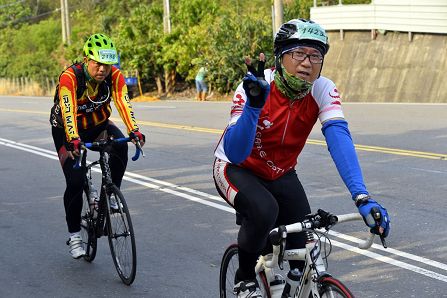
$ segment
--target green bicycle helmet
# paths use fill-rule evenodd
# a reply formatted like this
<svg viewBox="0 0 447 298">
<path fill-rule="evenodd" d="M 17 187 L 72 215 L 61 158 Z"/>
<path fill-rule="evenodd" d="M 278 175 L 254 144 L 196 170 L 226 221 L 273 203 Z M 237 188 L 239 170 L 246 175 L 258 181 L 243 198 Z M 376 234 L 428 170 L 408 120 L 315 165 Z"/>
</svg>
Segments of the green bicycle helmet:
<svg viewBox="0 0 447 298">
<path fill-rule="evenodd" d="M 84 45 L 84 55 L 88 58 L 101 63 L 106 64 L 118 64 L 118 56 L 117 51 L 114 44 L 111 39 L 107 36 L 101 33 L 97 33 L 90 36 Z"/>
<path fill-rule="evenodd" d="M 329 48 L 328 37 L 324 29 L 318 24 L 310 20 L 302 19 L 293 19 L 283 24 L 275 35 L 274 46 L 274 53 L 276 58 L 298 46 L 310 46 L 315 48 L 320 51 L 323 56 L 328 52 Z"/>
</svg>

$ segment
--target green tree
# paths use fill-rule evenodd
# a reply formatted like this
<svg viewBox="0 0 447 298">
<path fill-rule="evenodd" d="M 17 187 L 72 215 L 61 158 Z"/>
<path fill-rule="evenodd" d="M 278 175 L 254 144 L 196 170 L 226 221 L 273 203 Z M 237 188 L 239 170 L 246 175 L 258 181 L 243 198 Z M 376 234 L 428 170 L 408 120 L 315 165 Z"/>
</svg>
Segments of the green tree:
<svg viewBox="0 0 447 298">
<path fill-rule="evenodd" d="M 215 1 L 209 0 L 180 0 L 175 3 L 172 8 L 172 32 L 165 36 L 163 47 L 163 65 L 164 69 L 166 90 L 169 95 L 172 92 L 175 86 L 177 74 L 186 79 L 192 79 L 195 74 L 196 69 L 192 62 L 197 55 L 206 56 L 211 46 L 207 40 L 211 26 L 216 16 L 219 12 L 219 7 Z"/>
<path fill-rule="evenodd" d="M 112 37 L 120 53 L 122 71 L 137 70 L 146 86 L 155 85 L 160 95 L 173 93 L 178 82 L 194 87 L 194 78 L 199 66 L 208 65 L 208 83 L 215 90 L 222 93 L 229 93 L 239 84 L 246 71 L 243 59 L 247 56 L 255 58 L 263 51 L 267 56 L 267 66 L 273 66 L 273 47 L 271 9 L 272 1 L 254 0 L 248 2 L 241 0 L 181 0 L 171 1 L 171 33 L 165 33 L 163 29 L 163 0 L 142 1 L 138 0 L 69 0 L 72 45 L 62 45 L 59 1 L 47 0 L 26 0 L 14 2 L 7 0 L 0 0 L 0 39 L 0 76 L 5 77 L 29 76 L 35 78 L 50 76 L 56 77 L 64 67 L 83 57 L 82 51 L 85 40 L 93 33 L 102 32 Z M 300 17 L 309 18 L 309 8 L 313 5 L 313 0 L 293 0 L 285 2 L 285 20 Z M 370 1 L 364 0 L 344 0 L 343 3 L 364 3 Z M 317 1 L 321 6 L 322 0 Z M 48 18 L 42 21 L 42 17 Z"/>
<path fill-rule="evenodd" d="M 245 1 L 229 0 L 216 5 L 214 1 L 179 1 L 178 12 L 173 20 L 173 27 L 180 32 L 179 38 L 169 49 L 164 57 L 171 59 L 171 68 L 174 64 L 178 73 L 188 81 L 193 81 L 198 69 L 206 64 L 209 71 L 207 78 L 210 85 L 222 93 L 228 93 L 239 83 L 246 70 L 243 61 L 245 56 L 257 56 L 260 51 L 271 51 L 272 46 L 271 19 L 271 12 L 269 4 L 264 1 L 254 1 L 252 5 L 244 5 Z"/>
<path fill-rule="evenodd" d="M 129 16 L 121 18 L 117 30 L 117 38 L 116 42 L 121 55 L 123 70 L 138 70 L 144 80 L 155 79 L 160 95 L 163 91 L 162 81 L 163 75 L 163 67 L 162 52 L 164 35 L 163 32 L 163 9 L 161 4 L 153 2 L 152 4 L 139 4 L 130 12 Z"/>
<path fill-rule="evenodd" d="M 9 29 L 5 31 L 7 36 L 6 43 L 2 43 L 2 53 L 4 53 L 3 49 L 7 47 L 6 55 L 0 56 L 0 65 L 8 65 L 2 69 L 2 76 L 7 77 L 28 77 L 33 79 L 40 80 L 49 76 L 54 76 L 58 74 L 59 70 L 56 63 L 54 63 L 55 58 L 52 53 L 54 49 L 54 45 L 59 43 L 60 33 L 60 23 L 54 20 L 50 19 L 33 25 L 23 25 L 20 30 Z"/>
<path fill-rule="evenodd" d="M 12 2 L 8 0 L 0 0 L 0 28 L 10 27 L 19 25 L 23 22 L 31 17 L 32 15 L 31 7 L 24 1 L 16 1 Z"/>
</svg>

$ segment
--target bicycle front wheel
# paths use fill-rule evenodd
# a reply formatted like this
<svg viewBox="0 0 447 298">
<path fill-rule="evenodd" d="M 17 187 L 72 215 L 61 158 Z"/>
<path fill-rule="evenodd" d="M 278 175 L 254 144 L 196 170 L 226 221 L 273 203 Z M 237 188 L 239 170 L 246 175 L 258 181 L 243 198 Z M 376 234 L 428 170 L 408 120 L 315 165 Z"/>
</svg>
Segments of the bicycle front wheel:
<svg viewBox="0 0 447 298">
<path fill-rule="evenodd" d="M 231 244 L 226 250 L 222 258 L 220 270 L 219 285 L 220 298 L 234 297 L 233 290 L 236 273 L 239 266 L 238 251 L 238 244 Z"/>
<path fill-rule="evenodd" d="M 136 252 L 135 237 L 130 215 L 126 202 L 120 190 L 114 185 L 113 185 L 107 195 L 107 204 L 108 208 L 107 223 L 107 234 L 113 260 L 117 271 L 124 284 L 129 285 L 134 281 L 136 273 Z"/>
<path fill-rule="evenodd" d="M 350 291 L 342 282 L 332 277 L 324 277 L 318 282 L 318 286 L 319 292 L 321 298 L 354 298 L 353 294 Z"/>
<path fill-rule="evenodd" d="M 86 254 L 84 255 L 84 259 L 89 262 L 91 262 L 95 259 L 97 248 L 97 239 L 94 226 L 94 222 L 93 215 L 90 209 L 88 197 L 87 193 L 84 190 L 82 196 L 83 206 L 81 216 L 81 235 Z"/>
</svg>

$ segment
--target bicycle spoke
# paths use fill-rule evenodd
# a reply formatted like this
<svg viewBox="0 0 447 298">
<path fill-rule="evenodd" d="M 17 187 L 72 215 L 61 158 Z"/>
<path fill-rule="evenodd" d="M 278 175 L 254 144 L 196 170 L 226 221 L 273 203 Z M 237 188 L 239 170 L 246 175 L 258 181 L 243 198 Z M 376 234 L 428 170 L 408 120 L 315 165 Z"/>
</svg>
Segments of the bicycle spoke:
<svg viewBox="0 0 447 298">
<path fill-rule="evenodd" d="M 84 259 L 89 262 L 91 262 L 95 259 L 97 247 L 97 241 L 96 236 L 94 230 L 94 223 L 90 209 L 88 200 L 87 195 L 84 191 L 83 193 L 83 206 L 81 216 L 81 236 L 83 241 L 83 245 L 86 252 Z"/>
<path fill-rule="evenodd" d="M 227 291 L 231 293 L 233 291 L 234 283 L 234 278 L 239 265 L 238 262 L 237 258 L 235 258 L 229 263 L 227 272 L 226 285 Z"/>
<path fill-rule="evenodd" d="M 236 273 L 239 266 L 238 249 L 237 245 L 231 245 L 226 251 L 222 259 L 220 271 L 220 298 L 225 298 L 234 297 L 233 290 Z"/>
<path fill-rule="evenodd" d="M 120 191 L 115 186 L 113 192 L 120 210 L 113 210 L 109 207 L 108 222 L 108 235 L 109 243 L 116 269 L 120 277 L 125 284 L 131 284 L 135 278 L 136 268 L 136 256 L 135 239 L 129 212 L 125 201 Z"/>
</svg>

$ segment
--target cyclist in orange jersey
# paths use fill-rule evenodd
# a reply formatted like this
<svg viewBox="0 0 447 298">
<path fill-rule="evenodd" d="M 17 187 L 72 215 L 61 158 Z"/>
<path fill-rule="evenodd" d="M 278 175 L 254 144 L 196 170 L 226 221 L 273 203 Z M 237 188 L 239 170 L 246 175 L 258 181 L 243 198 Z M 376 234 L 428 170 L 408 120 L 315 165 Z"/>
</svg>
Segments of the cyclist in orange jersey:
<svg viewBox="0 0 447 298">
<path fill-rule="evenodd" d="M 85 174 L 82 168 L 74 169 L 75 160 L 79 155 L 81 142 L 91 142 L 98 138 L 102 138 L 108 135 L 112 135 L 116 138 L 125 137 L 119 128 L 109 119 L 112 109 L 110 104 L 112 99 L 119 114 L 127 129 L 127 133 L 134 142 L 138 139 L 143 147 L 146 138 L 140 131 L 133 113 L 124 77 L 120 70 L 112 64 L 118 64 L 118 56 L 116 48 L 113 42 L 107 35 L 97 33 L 90 36 L 84 46 L 84 57 L 82 62 L 73 64 L 60 75 L 59 82 L 54 101 L 54 105 L 51 110 L 50 122 L 52 126 L 52 135 L 66 181 L 66 187 L 64 195 L 64 204 L 68 229 L 70 236 L 68 241 L 69 251 L 73 258 L 79 258 L 85 254 L 80 233 L 80 226 L 82 206 L 82 194 Z M 114 144 L 109 162 L 113 181 L 119 188 L 127 165 L 128 155 L 128 148 L 127 143 Z"/>
</svg>

